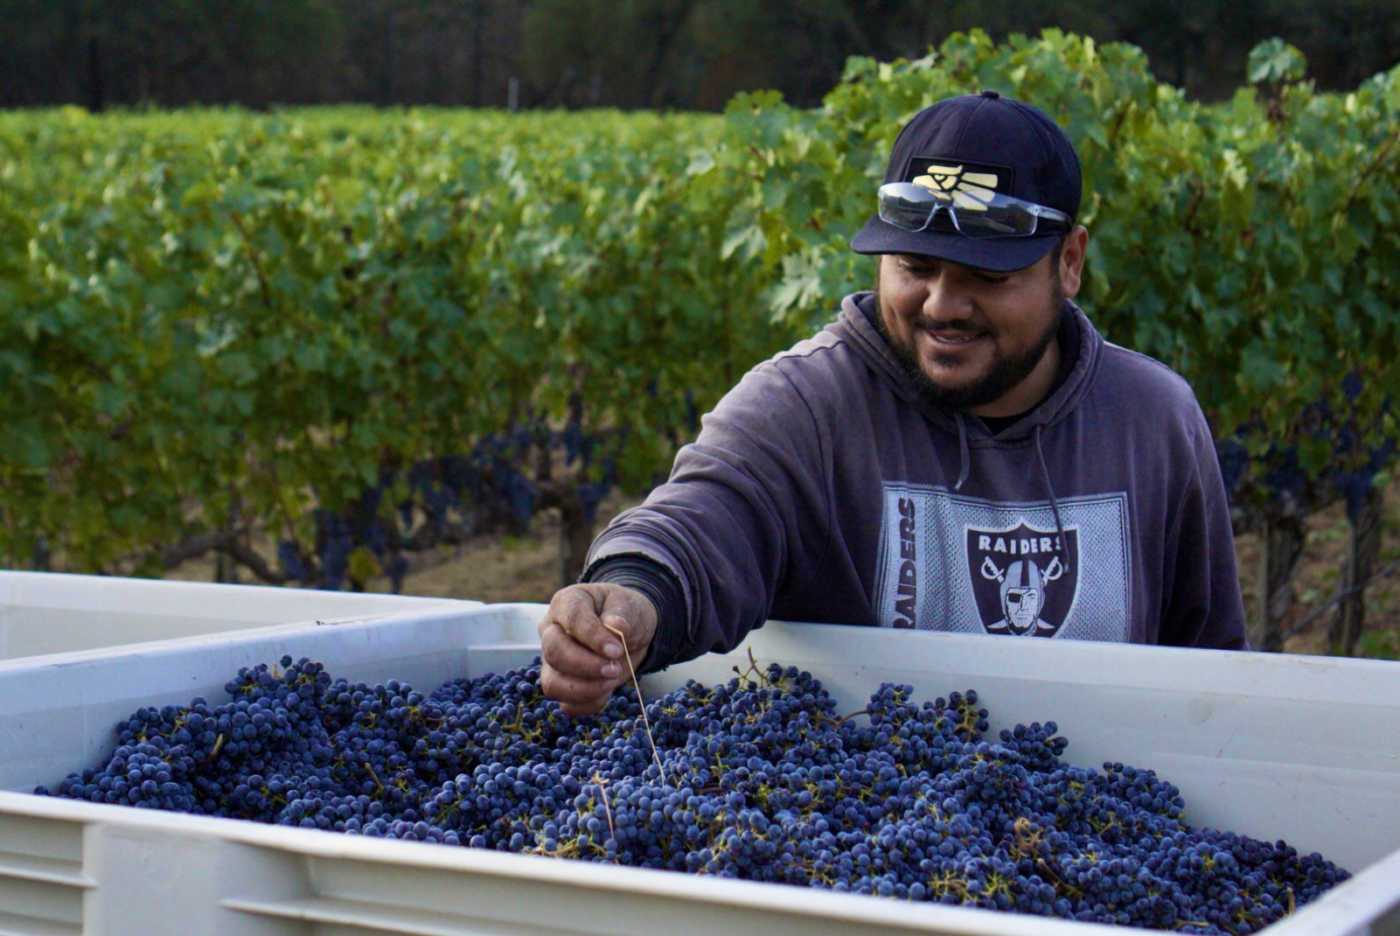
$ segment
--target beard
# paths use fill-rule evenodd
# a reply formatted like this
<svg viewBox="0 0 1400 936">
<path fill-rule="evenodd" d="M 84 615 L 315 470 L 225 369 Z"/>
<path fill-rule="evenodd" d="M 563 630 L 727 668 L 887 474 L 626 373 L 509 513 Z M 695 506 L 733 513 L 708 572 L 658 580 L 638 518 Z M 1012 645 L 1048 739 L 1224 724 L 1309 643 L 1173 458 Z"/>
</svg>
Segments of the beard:
<svg viewBox="0 0 1400 936">
<path fill-rule="evenodd" d="M 1041 360 L 1060 329 L 1063 320 L 1065 296 L 1058 275 L 1054 277 L 1050 301 L 1053 311 L 1048 327 L 1024 353 L 1009 356 L 997 355 L 989 371 L 981 378 L 965 385 L 949 387 L 936 382 L 921 368 L 913 346 L 901 343 L 890 334 L 884 323 L 877 282 L 875 290 L 876 313 L 872 321 L 924 402 L 942 408 L 960 410 L 972 409 L 998 400 L 1027 377 Z M 953 323 L 950 327 L 957 329 L 960 325 Z"/>
</svg>

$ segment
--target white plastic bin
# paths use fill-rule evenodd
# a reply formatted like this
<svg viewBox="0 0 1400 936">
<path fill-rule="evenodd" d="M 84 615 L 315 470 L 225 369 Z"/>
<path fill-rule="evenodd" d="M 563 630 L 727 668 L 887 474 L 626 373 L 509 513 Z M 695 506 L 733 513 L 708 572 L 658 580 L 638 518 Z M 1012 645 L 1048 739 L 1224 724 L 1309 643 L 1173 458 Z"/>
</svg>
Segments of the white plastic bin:
<svg viewBox="0 0 1400 936">
<path fill-rule="evenodd" d="M 922 933 L 1084 936 L 1144 931 L 793 888 L 194 817 L 0 792 L 0 934 L 328 934 L 793 933 Z M 882 680 L 912 683 L 919 699 L 975 687 L 992 713 L 992 731 L 1019 721 L 1055 719 L 1070 742 L 1066 759 L 1091 766 L 1109 758 L 1156 769 L 1183 789 L 1190 820 L 1321 851 L 1357 876 L 1268 930 L 1269 935 L 1400 933 L 1400 666 L 1384 662 L 976 637 L 775 622 L 756 633 L 735 655 L 708 657 L 644 680 L 644 692 L 661 693 L 690 678 L 723 681 L 750 647 L 760 661 L 795 665 L 817 673 L 842 705 L 856 709 Z M 451 678 L 525 665 L 535 654 L 538 605 L 506 605 L 309 629 L 290 627 L 0 665 L 0 790 L 21 791 L 49 783 L 111 751 L 111 725 L 143 704 L 180 704 L 201 693 L 214 702 L 238 667 L 292 655 L 322 660 L 333 675 L 376 681 L 399 678 L 427 691 Z"/>
<path fill-rule="evenodd" d="M 129 578 L 0 571 L 0 661 L 12 659 L 224 632 L 295 622 L 336 622 L 457 606 L 452 600 L 380 594 L 346 593 L 306 589 L 179 582 Z"/>
</svg>

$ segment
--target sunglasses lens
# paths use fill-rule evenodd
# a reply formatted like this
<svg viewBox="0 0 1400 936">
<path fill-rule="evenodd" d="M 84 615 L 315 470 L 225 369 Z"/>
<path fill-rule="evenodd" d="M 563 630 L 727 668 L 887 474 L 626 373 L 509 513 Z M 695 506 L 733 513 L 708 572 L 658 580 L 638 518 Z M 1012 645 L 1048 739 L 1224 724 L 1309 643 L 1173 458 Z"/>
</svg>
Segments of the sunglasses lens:
<svg viewBox="0 0 1400 936">
<path fill-rule="evenodd" d="M 938 203 L 927 191 L 918 186 L 905 183 L 899 183 L 882 186 L 879 193 L 879 217 L 887 223 L 906 231 L 920 231 L 926 226 L 930 215 Z"/>
<path fill-rule="evenodd" d="M 993 238 L 1026 237 L 1036 234 L 1041 227 L 1039 215 L 1043 210 L 1034 205 L 1001 195 L 994 195 L 988 200 L 974 199 L 957 192 L 951 200 L 941 200 L 925 187 L 909 183 L 888 183 L 880 187 L 878 198 L 880 220 L 903 230 L 914 232 L 924 231 L 955 232 L 971 238 Z M 1058 219 L 1047 219 L 1044 226 L 1054 228 L 1068 226 Z"/>
<path fill-rule="evenodd" d="M 1037 228 L 1037 216 L 1020 206 L 991 204 L 982 210 L 960 210 L 958 214 L 959 228 L 968 237 L 1023 237 L 1033 235 Z"/>
</svg>

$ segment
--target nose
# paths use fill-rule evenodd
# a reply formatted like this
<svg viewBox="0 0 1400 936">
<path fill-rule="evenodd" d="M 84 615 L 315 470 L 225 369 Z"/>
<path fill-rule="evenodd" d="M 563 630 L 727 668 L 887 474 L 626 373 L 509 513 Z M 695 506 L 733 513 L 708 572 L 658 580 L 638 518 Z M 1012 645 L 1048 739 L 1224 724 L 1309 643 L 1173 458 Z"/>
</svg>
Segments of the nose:
<svg viewBox="0 0 1400 936">
<path fill-rule="evenodd" d="M 929 323 L 943 324 L 956 321 L 964 321 L 972 318 L 974 311 L 973 299 L 970 292 L 961 281 L 960 277 L 951 273 L 946 263 L 937 274 L 926 279 L 927 291 L 921 310 L 924 320 Z"/>
</svg>

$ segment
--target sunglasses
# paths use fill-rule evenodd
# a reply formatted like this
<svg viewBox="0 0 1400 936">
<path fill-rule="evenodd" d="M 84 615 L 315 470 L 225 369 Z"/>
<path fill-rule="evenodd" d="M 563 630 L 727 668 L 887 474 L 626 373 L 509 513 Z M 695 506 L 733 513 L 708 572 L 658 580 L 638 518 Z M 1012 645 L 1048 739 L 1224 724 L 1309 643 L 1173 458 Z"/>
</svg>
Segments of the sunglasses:
<svg viewBox="0 0 1400 936">
<path fill-rule="evenodd" d="M 882 184 L 878 190 L 879 216 L 882 221 L 909 232 L 920 232 L 930 228 L 941 210 L 955 232 L 968 237 L 979 238 L 1028 237 L 1044 230 L 1070 230 L 1074 220 L 1067 214 L 1058 210 L 998 193 L 982 197 L 958 191 L 950 195 L 936 194 L 925 186 L 904 182 Z"/>
</svg>

